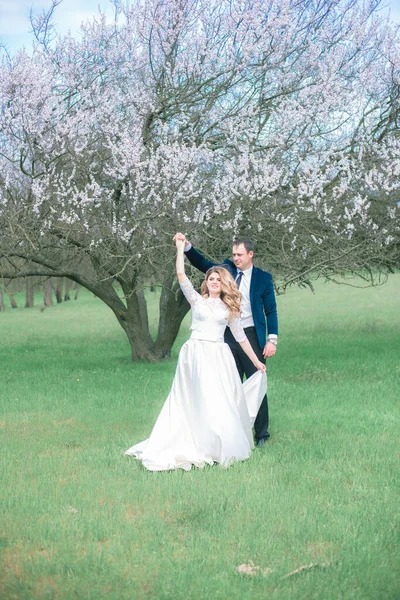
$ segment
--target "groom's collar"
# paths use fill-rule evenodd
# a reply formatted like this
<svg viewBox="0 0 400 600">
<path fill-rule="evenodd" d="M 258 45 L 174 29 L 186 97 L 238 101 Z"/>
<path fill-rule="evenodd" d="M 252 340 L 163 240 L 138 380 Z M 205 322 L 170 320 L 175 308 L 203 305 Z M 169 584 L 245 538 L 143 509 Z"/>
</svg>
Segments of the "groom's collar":
<svg viewBox="0 0 400 600">
<path fill-rule="evenodd" d="M 254 265 L 253 265 L 249 268 L 245 270 L 242 270 L 237 267 L 236 268 L 236 264 L 235 266 L 237 273 L 242 272 L 243 272 L 244 275 L 251 275 Z"/>
</svg>

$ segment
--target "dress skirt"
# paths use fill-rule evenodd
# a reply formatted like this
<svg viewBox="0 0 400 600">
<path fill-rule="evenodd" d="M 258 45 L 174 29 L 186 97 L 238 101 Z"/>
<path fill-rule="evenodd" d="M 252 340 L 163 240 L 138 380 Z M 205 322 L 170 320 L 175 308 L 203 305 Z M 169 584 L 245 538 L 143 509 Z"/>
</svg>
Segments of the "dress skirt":
<svg viewBox="0 0 400 600">
<path fill-rule="evenodd" d="M 194 466 L 201 468 L 206 464 L 218 463 L 226 467 L 233 462 L 248 459 L 253 446 L 252 426 L 266 390 L 266 375 L 258 371 L 242 385 L 233 356 L 228 345 L 223 342 L 209 341 L 190 338 L 181 348 L 176 371 L 171 390 L 159 415 L 149 438 L 127 450 L 125 454 L 137 457 L 147 470 L 156 471 L 169 470 L 178 468 L 189 470 Z"/>
</svg>

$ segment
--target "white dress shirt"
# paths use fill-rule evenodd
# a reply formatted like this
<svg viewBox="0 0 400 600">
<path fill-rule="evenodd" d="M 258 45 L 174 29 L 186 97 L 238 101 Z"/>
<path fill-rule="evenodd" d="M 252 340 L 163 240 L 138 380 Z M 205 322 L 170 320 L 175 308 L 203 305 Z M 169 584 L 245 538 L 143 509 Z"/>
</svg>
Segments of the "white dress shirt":
<svg viewBox="0 0 400 600">
<path fill-rule="evenodd" d="M 242 296 L 241 305 L 241 324 L 243 328 L 251 327 L 254 326 L 254 321 L 252 315 L 251 305 L 250 300 L 250 286 L 253 267 L 252 265 L 249 269 L 242 271 L 243 275 L 241 281 L 239 290 L 240 290 Z M 237 275 L 238 275 L 240 271 L 238 268 Z"/>
</svg>

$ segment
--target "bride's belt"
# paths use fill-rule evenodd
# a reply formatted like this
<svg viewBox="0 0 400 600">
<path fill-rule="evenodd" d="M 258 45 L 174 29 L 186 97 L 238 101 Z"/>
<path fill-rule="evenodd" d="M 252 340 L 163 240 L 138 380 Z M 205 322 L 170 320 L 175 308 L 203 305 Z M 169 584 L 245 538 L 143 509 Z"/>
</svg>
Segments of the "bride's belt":
<svg viewBox="0 0 400 600">
<path fill-rule="evenodd" d="M 190 339 L 201 340 L 199 341 L 217 342 L 224 343 L 224 339 L 223 336 L 216 336 L 210 333 L 209 334 L 206 332 L 192 331 L 190 338 Z"/>
</svg>

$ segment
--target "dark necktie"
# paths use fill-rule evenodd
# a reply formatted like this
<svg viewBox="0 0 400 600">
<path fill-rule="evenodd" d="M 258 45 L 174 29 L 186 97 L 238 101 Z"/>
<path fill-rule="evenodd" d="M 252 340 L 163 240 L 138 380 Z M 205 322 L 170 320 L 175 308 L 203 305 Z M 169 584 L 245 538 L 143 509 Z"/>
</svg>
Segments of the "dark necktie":
<svg viewBox="0 0 400 600">
<path fill-rule="evenodd" d="M 236 284 L 239 289 L 240 285 L 243 275 L 243 272 L 241 271 L 239 271 L 238 275 L 235 281 L 236 281 Z"/>
</svg>

